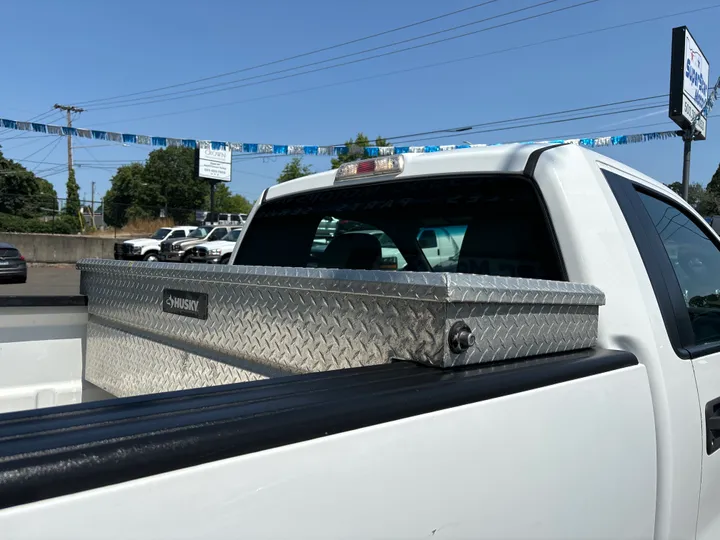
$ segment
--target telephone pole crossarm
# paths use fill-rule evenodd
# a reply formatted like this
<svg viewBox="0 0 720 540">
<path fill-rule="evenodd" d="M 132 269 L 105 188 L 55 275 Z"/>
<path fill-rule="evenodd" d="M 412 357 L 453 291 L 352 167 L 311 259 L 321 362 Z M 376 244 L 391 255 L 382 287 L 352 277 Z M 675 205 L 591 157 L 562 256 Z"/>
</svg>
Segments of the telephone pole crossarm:
<svg viewBox="0 0 720 540">
<path fill-rule="evenodd" d="M 84 112 L 84 109 L 78 107 L 65 105 L 61 105 L 56 103 L 53 107 L 55 109 L 61 110 L 66 112 L 67 127 L 70 128 L 72 127 L 72 118 L 71 114 L 74 112 L 76 113 L 80 113 Z M 71 134 L 68 128 L 67 140 L 68 154 L 68 175 L 72 170 L 73 166 L 72 151 L 72 139 Z"/>
</svg>

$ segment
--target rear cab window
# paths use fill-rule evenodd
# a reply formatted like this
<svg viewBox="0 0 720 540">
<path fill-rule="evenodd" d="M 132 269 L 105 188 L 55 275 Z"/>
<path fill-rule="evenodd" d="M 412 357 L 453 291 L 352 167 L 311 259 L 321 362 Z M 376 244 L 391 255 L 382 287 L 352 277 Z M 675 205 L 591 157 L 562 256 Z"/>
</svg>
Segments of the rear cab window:
<svg viewBox="0 0 720 540">
<path fill-rule="evenodd" d="M 547 219 L 544 204 L 533 182 L 523 177 L 503 175 L 430 178 L 350 186 L 341 186 L 269 200 L 258 209 L 237 253 L 234 264 L 246 265 L 365 270 L 456 272 L 556 280 L 566 280 L 551 226 Z"/>
</svg>

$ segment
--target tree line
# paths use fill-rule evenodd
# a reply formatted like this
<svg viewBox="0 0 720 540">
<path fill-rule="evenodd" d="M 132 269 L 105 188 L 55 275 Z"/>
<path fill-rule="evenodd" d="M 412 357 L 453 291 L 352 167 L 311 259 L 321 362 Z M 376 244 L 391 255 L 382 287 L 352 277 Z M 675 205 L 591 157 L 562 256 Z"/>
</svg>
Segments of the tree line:
<svg viewBox="0 0 720 540">
<path fill-rule="evenodd" d="M 692 205 L 699 213 L 705 217 L 720 215 L 720 164 L 708 184 L 704 187 L 698 183 L 689 184 L 688 195 L 688 203 Z M 675 182 L 668 185 L 668 187 L 680 195 L 682 195 L 682 182 Z"/>
<path fill-rule="evenodd" d="M 69 175 L 66 187 L 69 196 L 63 209 L 59 208 L 58 195 L 52 183 L 29 170 L 21 164 L 9 159 L 0 151 L 0 230 L 22 232 L 49 233 L 53 232 L 70 234 L 78 232 L 83 227 L 79 214 L 80 208 L 79 189 L 72 170 Z"/>
</svg>

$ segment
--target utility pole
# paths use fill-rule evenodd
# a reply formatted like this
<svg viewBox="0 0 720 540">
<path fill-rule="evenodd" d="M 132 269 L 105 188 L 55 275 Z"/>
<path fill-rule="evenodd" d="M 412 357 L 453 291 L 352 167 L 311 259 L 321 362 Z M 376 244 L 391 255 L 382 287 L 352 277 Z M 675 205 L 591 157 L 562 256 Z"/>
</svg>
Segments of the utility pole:
<svg viewBox="0 0 720 540">
<path fill-rule="evenodd" d="M 92 181 L 91 184 L 91 214 L 90 212 L 91 218 L 91 230 L 95 230 L 95 209 L 94 205 L 95 197 L 95 181 Z"/>
<path fill-rule="evenodd" d="M 65 105 L 56 104 L 52 107 L 66 112 L 67 127 L 70 128 L 72 127 L 72 120 L 71 113 L 75 112 L 80 113 L 84 112 L 84 109 L 78 107 Z M 72 138 L 70 132 L 68 132 L 67 137 L 68 168 L 68 176 L 72 170 L 73 166 L 72 151 Z"/>
</svg>

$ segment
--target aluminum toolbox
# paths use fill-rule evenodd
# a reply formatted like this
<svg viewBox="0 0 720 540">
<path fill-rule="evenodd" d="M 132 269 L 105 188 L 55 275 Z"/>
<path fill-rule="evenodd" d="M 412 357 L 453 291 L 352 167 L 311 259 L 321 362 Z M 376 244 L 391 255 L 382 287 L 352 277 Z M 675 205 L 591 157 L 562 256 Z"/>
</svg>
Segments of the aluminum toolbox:
<svg viewBox="0 0 720 540">
<path fill-rule="evenodd" d="M 597 337 L 599 306 L 604 304 L 604 294 L 592 285 L 476 275 L 226 266 L 132 262 L 96 259 L 79 261 L 81 292 L 89 297 L 89 319 L 85 379 L 118 396 L 124 396 L 213 385 L 284 375 L 386 363 L 394 359 L 411 360 L 442 368 L 593 347 Z M 471 330 L 476 342 L 463 352 L 454 353 L 449 340 L 459 320 Z"/>
</svg>

